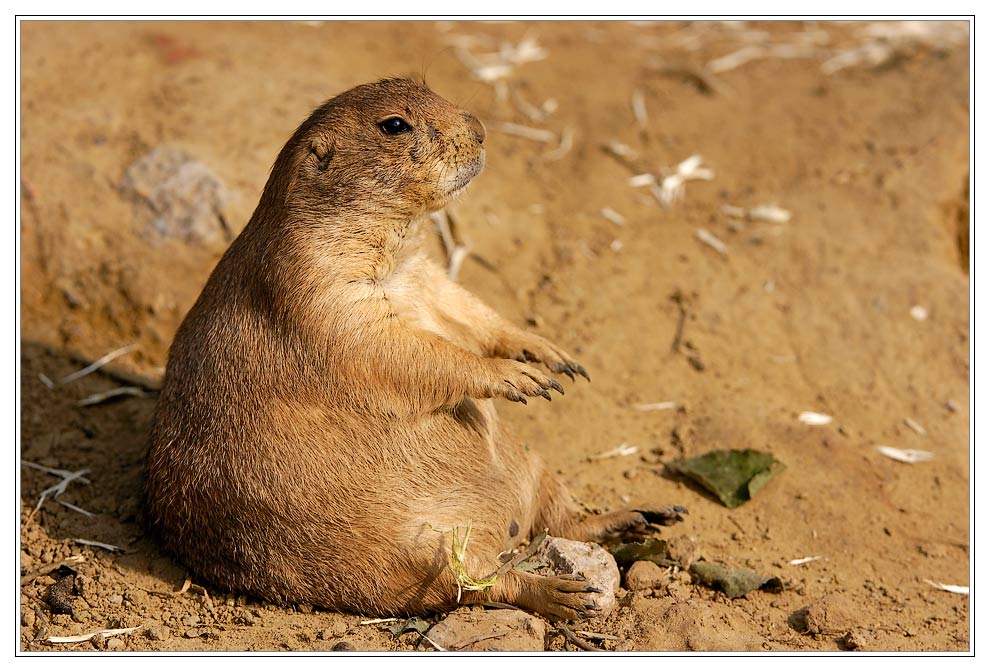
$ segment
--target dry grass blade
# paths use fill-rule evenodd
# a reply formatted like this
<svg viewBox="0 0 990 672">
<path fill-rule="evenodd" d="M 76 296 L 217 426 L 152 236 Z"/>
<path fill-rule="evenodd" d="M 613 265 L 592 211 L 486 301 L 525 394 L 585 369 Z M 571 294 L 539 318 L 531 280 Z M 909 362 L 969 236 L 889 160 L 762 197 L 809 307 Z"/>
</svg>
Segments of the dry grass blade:
<svg viewBox="0 0 990 672">
<path fill-rule="evenodd" d="M 561 159 L 570 152 L 573 147 L 575 134 L 573 128 L 567 127 L 561 133 L 560 142 L 557 148 L 544 154 L 544 158 L 550 161 L 555 161 Z"/>
<path fill-rule="evenodd" d="M 797 566 L 820 560 L 822 556 L 809 556 L 788 561 L 791 566 Z"/>
<path fill-rule="evenodd" d="M 148 396 L 143 388 L 133 387 L 118 387 L 106 391 L 95 393 L 77 402 L 77 405 L 82 407 L 100 404 L 108 400 L 123 396 L 142 397 Z"/>
<path fill-rule="evenodd" d="M 80 370 L 68 375 L 61 380 L 60 384 L 65 384 L 76 380 L 96 371 L 104 365 L 117 358 L 135 350 L 139 347 L 136 343 L 115 350 L 105 355 L 91 364 Z"/>
<path fill-rule="evenodd" d="M 905 417 L 903 421 L 905 425 L 920 435 L 926 435 L 927 433 L 923 426 L 913 419 L 909 417 Z"/>
<path fill-rule="evenodd" d="M 465 245 L 457 245 L 452 253 L 449 261 L 448 276 L 451 281 L 456 281 L 461 267 L 464 261 L 470 254 L 470 249 Z"/>
<path fill-rule="evenodd" d="M 59 561 L 47 564 L 25 575 L 20 578 L 20 585 L 26 585 L 38 577 L 45 576 L 62 567 L 72 568 L 87 561 L 84 555 L 73 555 Z"/>
<path fill-rule="evenodd" d="M 431 213 L 430 218 L 434 223 L 440 235 L 448 261 L 448 278 L 455 282 L 464 261 L 470 254 L 470 249 L 468 245 L 457 242 L 453 229 L 454 222 L 447 210 Z"/>
<path fill-rule="evenodd" d="M 623 227 L 626 223 L 626 218 L 613 209 L 607 206 L 600 209 L 600 215 L 612 223 Z"/>
<path fill-rule="evenodd" d="M 374 625 L 397 622 L 400 619 L 393 617 L 388 618 L 380 618 L 370 619 L 359 622 L 360 626 Z"/>
<path fill-rule="evenodd" d="M 56 385 L 48 376 L 40 372 L 37 374 L 40 381 L 49 389 L 55 389 Z"/>
<path fill-rule="evenodd" d="M 112 552 L 126 552 L 125 548 L 101 542 L 77 538 L 72 541 L 80 545 L 100 548 Z"/>
<path fill-rule="evenodd" d="M 66 470 L 49 467 L 25 460 L 21 459 L 21 464 L 28 467 L 53 475 L 65 478 L 71 475 L 73 472 Z M 84 484 L 88 484 L 91 482 L 88 478 L 79 477 L 75 479 Z"/>
<path fill-rule="evenodd" d="M 937 589 L 958 594 L 969 595 L 970 591 L 969 586 L 963 586 L 939 583 L 928 579 L 924 579 L 925 583 L 929 584 Z"/>
<path fill-rule="evenodd" d="M 698 228 L 695 235 L 698 240 L 716 251 L 720 254 L 724 256 L 728 254 L 728 246 L 704 228 Z"/>
<path fill-rule="evenodd" d="M 535 106 L 525 99 L 517 87 L 510 87 L 510 98 L 517 109 L 529 119 L 532 123 L 542 123 L 546 121 L 547 113 L 544 109 Z"/>
<path fill-rule="evenodd" d="M 96 515 L 73 504 L 64 501 L 57 498 L 55 501 L 65 507 L 71 510 L 79 513 L 84 515 L 88 517 L 93 517 Z"/>
<path fill-rule="evenodd" d="M 99 636 L 107 638 L 131 633 L 142 627 L 140 626 L 130 628 L 112 629 L 95 631 L 83 635 L 59 637 L 49 637 L 43 641 L 49 643 L 79 643 L 89 641 L 95 637 Z"/>
<path fill-rule="evenodd" d="M 660 402 L 643 404 L 638 404 L 635 406 L 636 410 L 643 411 L 673 410 L 677 408 L 677 403 L 673 401 Z"/>
<path fill-rule="evenodd" d="M 70 473 L 58 483 L 42 491 L 38 501 L 31 515 L 33 516 L 42 506 L 45 500 L 50 496 L 57 497 L 64 493 L 67 487 L 72 481 L 77 480 L 84 474 L 88 473 L 89 469 L 85 469 Z"/>
<path fill-rule="evenodd" d="M 645 127 L 648 122 L 648 115 L 644 95 L 641 90 L 637 89 L 633 91 L 631 98 L 631 108 L 633 113 L 634 119 L 638 126 Z"/>
<path fill-rule="evenodd" d="M 463 590 L 472 592 L 485 590 L 495 585 L 498 576 L 497 572 L 484 579 L 475 579 L 467 572 L 465 560 L 473 522 L 469 521 L 462 536 L 459 528 L 454 528 L 452 532 L 450 569 L 454 577 L 458 589 L 457 600 L 458 604 L 462 600 Z"/>
<path fill-rule="evenodd" d="M 539 129 L 521 125 L 510 122 L 491 122 L 490 127 L 494 130 L 507 134 L 534 141 L 547 143 L 555 141 L 556 137 L 554 133 L 545 129 Z"/>
<path fill-rule="evenodd" d="M 628 456 L 637 453 L 640 449 L 636 446 L 630 446 L 624 442 L 622 444 L 612 449 L 588 458 L 589 461 L 598 461 L 611 458 Z"/>
<path fill-rule="evenodd" d="M 188 591 L 192 585 L 191 576 L 186 576 L 182 586 L 179 590 L 174 593 L 175 596 L 181 595 Z"/>
<path fill-rule="evenodd" d="M 877 446 L 877 451 L 889 458 L 906 463 L 915 463 L 929 461 L 933 460 L 935 456 L 933 452 L 911 449 L 904 449 L 888 446 Z"/>
<path fill-rule="evenodd" d="M 421 638 L 431 645 L 436 651 L 441 652 L 447 652 L 448 650 L 440 646 L 427 635 L 425 633 L 421 633 Z"/>
<path fill-rule="evenodd" d="M 833 418 L 829 415 L 810 411 L 805 411 L 798 416 L 798 420 L 806 425 L 815 426 L 819 426 L 826 425 L 832 422 Z"/>
</svg>

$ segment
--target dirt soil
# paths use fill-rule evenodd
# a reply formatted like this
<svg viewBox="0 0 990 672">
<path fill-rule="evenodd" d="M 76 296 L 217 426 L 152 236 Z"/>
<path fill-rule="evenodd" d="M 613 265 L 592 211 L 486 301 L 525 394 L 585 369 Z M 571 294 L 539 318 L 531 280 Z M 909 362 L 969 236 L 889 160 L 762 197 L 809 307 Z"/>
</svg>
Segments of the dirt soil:
<svg viewBox="0 0 990 672">
<path fill-rule="evenodd" d="M 969 309 L 969 53 L 967 28 L 880 37 L 884 27 L 855 24 L 170 22 L 29 22 L 21 24 L 21 458 L 47 467 L 88 473 L 32 512 L 42 492 L 60 479 L 31 467 L 21 467 L 21 574 L 81 553 L 68 599 L 74 614 L 54 614 L 44 596 L 58 573 L 22 578 L 20 647 L 24 650 L 431 650 L 414 632 L 397 638 L 355 615 L 272 605 L 194 585 L 180 593 L 187 573 L 145 537 L 140 504 L 145 437 L 155 398 L 128 396 L 84 407 L 83 398 L 127 383 L 100 372 L 51 388 L 41 378 L 55 381 L 122 345 L 139 346 L 111 364 L 122 372 L 160 378 L 171 337 L 231 238 L 248 221 L 281 144 L 318 103 L 354 85 L 389 75 L 424 74 L 433 89 L 477 114 L 488 126 L 488 167 L 450 212 L 471 251 L 458 280 L 511 320 L 535 329 L 580 356 L 594 382 L 566 384 L 567 395 L 551 403 L 499 404 L 503 419 L 553 466 L 585 505 L 604 511 L 632 502 L 679 503 L 691 510 L 687 521 L 663 536 L 690 535 L 705 559 L 781 577 L 788 590 L 730 600 L 706 587 L 677 581 L 664 590 L 623 591 L 617 611 L 580 627 L 616 637 L 599 644 L 610 650 L 965 651 L 971 647 L 969 598 L 925 583 L 970 585 Z M 157 226 L 122 182 L 131 164 L 155 148 L 181 149 L 225 186 L 208 226 L 185 236 Z M 787 466 L 753 500 L 733 510 L 662 469 L 662 462 L 726 448 L 768 450 Z M 687 182 L 681 198 L 665 209 L 648 186 L 629 185 L 634 173 L 669 170 L 696 153 L 714 176 Z M 497 87 L 472 77 L 460 48 L 478 57 L 530 36 L 546 53 L 526 49 Z M 935 459 L 911 465 L 877 452 L 878 445 L 930 451 Z M 44 638 L 131 627 L 137 630 L 77 644 L 50 644 Z M 769 222 L 723 209 L 775 204 L 792 215 Z M 522 138 L 499 121 L 550 131 L 548 137 Z M 808 426 L 797 419 L 806 410 L 834 417 L 828 425 Z M 639 449 L 635 454 L 588 461 L 624 442 Z M 836 55 L 878 55 L 833 71 Z M 548 627 L 547 649 L 569 647 L 557 629 Z M 724 254 L 696 236 L 702 228 L 725 245 Z M 674 401 L 676 409 L 643 411 L 636 405 Z M 608 142 L 628 146 L 619 159 L 602 149 Z M 116 545 L 122 553 L 79 543 L 78 538 Z M 715 60 L 744 49 L 747 62 Z M 639 95 L 647 116 L 633 113 Z"/>
</svg>

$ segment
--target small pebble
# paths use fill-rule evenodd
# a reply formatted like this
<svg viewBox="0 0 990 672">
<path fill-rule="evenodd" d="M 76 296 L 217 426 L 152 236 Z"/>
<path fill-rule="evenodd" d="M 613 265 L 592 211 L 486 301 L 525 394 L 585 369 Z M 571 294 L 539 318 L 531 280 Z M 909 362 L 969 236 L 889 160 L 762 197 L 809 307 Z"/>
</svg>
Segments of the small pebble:
<svg viewBox="0 0 990 672">
<path fill-rule="evenodd" d="M 910 310 L 910 314 L 912 318 L 918 321 L 923 321 L 927 319 L 928 315 L 928 311 L 925 307 L 918 305 L 914 305 Z"/>
<path fill-rule="evenodd" d="M 682 583 L 670 583 L 666 589 L 667 595 L 678 601 L 685 601 L 690 597 L 691 589 L 689 586 Z"/>
<path fill-rule="evenodd" d="M 625 577 L 625 584 L 628 589 L 634 591 L 655 589 L 665 587 L 670 581 L 670 575 L 663 569 L 654 563 L 640 560 L 632 564 L 626 572 Z"/>
<path fill-rule="evenodd" d="M 124 599 L 122 595 L 117 594 L 115 595 L 111 595 L 107 600 L 112 604 L 117 605 L 121 605 Z"/>
<path fill-rule="evenodd" d="M 121 650 L 125 648 L 124 642 L 118 638 L 112 638 L 107 640 L 106 645 L 106 650 Z"/>
<path fill-rule="evenodd" d="M 166 627 L 162 625 L 153 625 L 146 631 L 146 637 L 154 641 L 167 641 L 171 636 L 171 631 Z"/>
<path fill-rule="evenodd" d="M 356 649 L 353 644 L 345 640 L 337 643 L 332 647 L 332 651 L 355 651 Z"/>
<path fill-rule="evenodd" d="M 201 635 L 201 630 L 198 628 L 190 628 L 183 633 L 183 636 L 190 639 L 197 638 Z"/>
</svg>

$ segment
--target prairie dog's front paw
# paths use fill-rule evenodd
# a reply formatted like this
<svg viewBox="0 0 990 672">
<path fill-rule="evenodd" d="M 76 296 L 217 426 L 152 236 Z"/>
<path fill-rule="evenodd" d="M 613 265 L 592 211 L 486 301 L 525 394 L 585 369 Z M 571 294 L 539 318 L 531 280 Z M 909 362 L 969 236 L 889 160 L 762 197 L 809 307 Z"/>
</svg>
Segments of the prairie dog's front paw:
<svg viewBox="0 0 990 672">
<path fill-rule="evenodd" d="M 523 362 L 538 362 L 543 364 L 551 371 L 555 373 L 562 373 L 574 380 L 575 374 L 583 376 L 587 380 L 591 381 L 584 367 L 579 364 L 567 353 L 556 346 L 548 340 L 538 335 L 518 330 L 504 337 L 499 349 L 503 356 Z"/>
<path fill-rule="evenodd" d="M 546 376 L 530 365 L 513 360 L 491 360 L 492 370 L 492 378 L 487 396 L 497 396 L 526 404 L 526 397 L 541 396 L 551 401 L 550 389 L 555 390 L 563 395 L 563 388 L 554 380 Z"/>
</svg>

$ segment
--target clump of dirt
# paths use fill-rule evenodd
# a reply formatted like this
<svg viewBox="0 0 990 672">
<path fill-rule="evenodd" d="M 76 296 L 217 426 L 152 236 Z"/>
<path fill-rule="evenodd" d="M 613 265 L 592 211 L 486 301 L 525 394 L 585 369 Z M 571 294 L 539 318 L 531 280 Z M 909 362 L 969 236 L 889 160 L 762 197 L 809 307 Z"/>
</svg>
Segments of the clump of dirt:
<svg viewBox="0 0 990 672">
<path fill-rule="evenodd" d="M 43 468 L 84 473 L 33 512 L 42 492 L 63 478 L 24 464 L 20 472 L 21 650 L 430 650 L 415 631 L 395 637 L 356 615 L 271 605 L 197 585 L 145 535 L 141 509 L 143 459 L 154 396 L 126 396 L 84 407 L 79 400 L 133 382 L 98 372 L 59 386 L 64 376 L 122 345 L 139 345 L 111 365 L 153 379 L 161 375 L 172 336 L 228 242 L 249 219 L 276 153 L 298 123 L 321 101 L 354 85 L 423 66 L 432 88 L 478 115 L 488 126 L 488 165 L 467 195 L 451 207 L 459 239 L 470 247 L 458 280 L 506 317 L 538 331 L 578 355 L 595 382 L 568 386 L 566 398 L 551 405 L 499 406 L 503 421 L 544 457 L 589 508 L 677 502 L 692 511 L 676 532 L 694 538 L 707 560 L 781 578 L 788 590 L 731 600 L 676 572 L 640 591 L 619 591 L 619 608 L 579 627 L 611 637 L 597 643 L 608 650 L 963 651 L 969 649 L 969 599 L 924 582 L 969 585 L 970 563 L 968 191 L 969 57 L 965 24 L 937 30 L 904 24 L 705 23 L 21 22 L 21 457 Z M 210 210 L 208 235 L 148 234 L 148 219 L 120 183 L 131 165 L 162 146 L 183 153 L 224 186 L 222 221 Z M 663 475 L 660 463 L 730 449 L 767 451 L 788 466 L 750 501 L 731 511 L 689 483 Z M 877 445 L 932 451 L 932 461 L 904 465 L 877 452 Z M 120 630 L 79 643 L 49 644 L 47 638 Z M 832 423 L 811 427 L 796 419 L 805 410 L 832 416 Z M 68 570 L 45 568 L 73 557 L 71 584 L 49 592 Z M 544 645 L 557 651 L 574 646 L 551 626 Z M 695 154 L 695 179 L 667 182 Z M 485 54 L 513 54 L 511 69 L 499 71 Z M 773 204 L 789 216 L 755 217 L 752 209 Z M 589 460 L 625 443 L 611 458 Z"/>
</svg>

